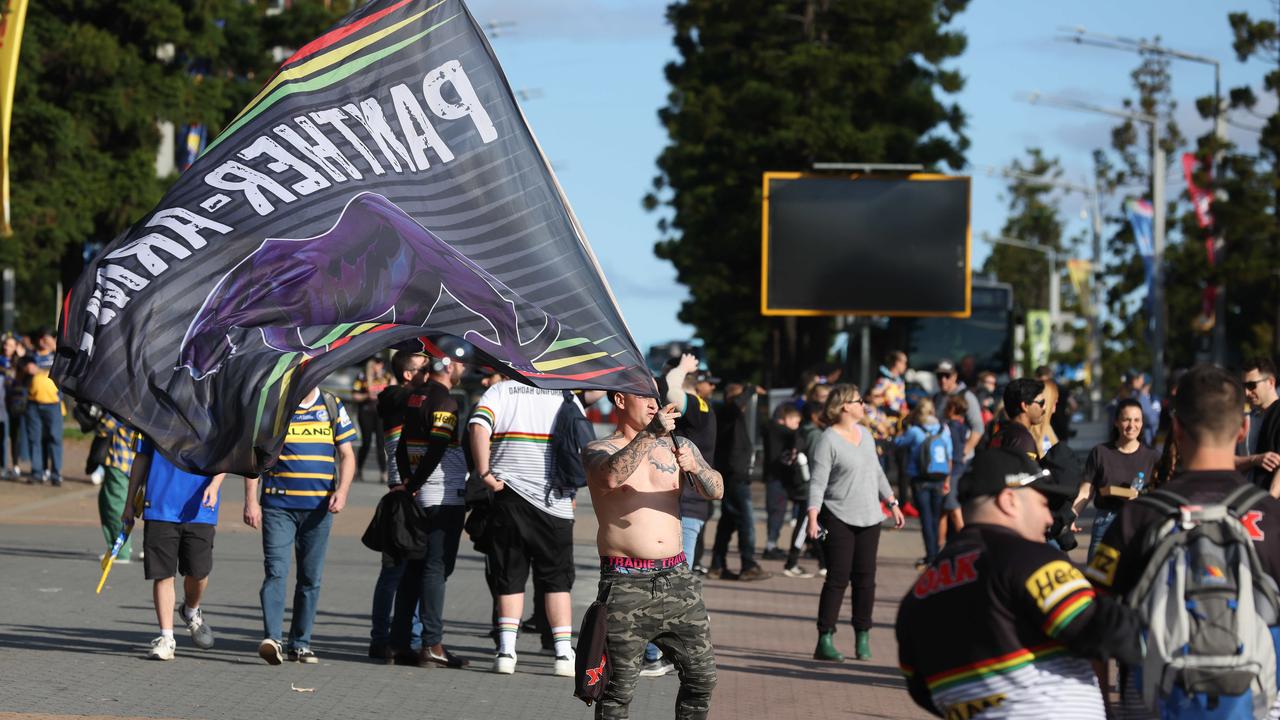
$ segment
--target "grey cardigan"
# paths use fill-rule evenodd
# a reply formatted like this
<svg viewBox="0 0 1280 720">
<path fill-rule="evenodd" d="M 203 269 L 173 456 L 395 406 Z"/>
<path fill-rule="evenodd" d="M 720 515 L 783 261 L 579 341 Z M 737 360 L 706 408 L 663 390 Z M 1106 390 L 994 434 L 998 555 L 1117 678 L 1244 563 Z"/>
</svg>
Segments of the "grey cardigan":
<svg viewBox="0 0 1280 720">
<path fill-rule="evenodd" d="M 893 497 L 893 492 L 877 456 L 874 439 L 865 427 L 856 426 L 861 435 L 861 443 L 855 446 L 840 435 L 832 427 L 823 431 L 809 458 L 811 473 L 808 507 L 826 509 L 846 524 L 857 527 L 868 527 L 881 524 L 883 518 L 879 502 Z"/>
</svg>

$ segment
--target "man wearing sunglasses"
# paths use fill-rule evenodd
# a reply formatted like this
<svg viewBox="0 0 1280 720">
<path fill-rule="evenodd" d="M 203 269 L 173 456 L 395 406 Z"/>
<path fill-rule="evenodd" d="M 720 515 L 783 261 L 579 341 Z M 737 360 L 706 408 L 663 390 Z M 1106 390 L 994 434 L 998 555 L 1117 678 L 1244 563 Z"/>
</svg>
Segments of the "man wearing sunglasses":
<svg viewBox="0 0 1280 720">
<path fill-rule="evenodd" d="M 977 454 L 959 489 L 967 526 L 951 540 L 902 600 L 896 623 L 899 659 L 913 701 L 939 717 L 958 718 L 992 715 L 1000 717 L 1064 717 L 1102 720 L 1106 717 L 1101 690 L 1088 659 L 1120 658 L 1127 663 L 1139 660 L 1139 619 L 1116 598 L 1096 596 L 1093 588 L 1064 552 L 1045 543 L 1046 533 L 1054 523 L 1050 500 L 1067 498 L 1073 491 L 1059 484 L 1024 453 L 991 448 Z"/>
<path fill-rule="evenodd" d="M 991 447 L 1000 447 L 1027 455 L 1030 459 L 1035 460 L 1039 458 L 1039 448 L 1029 429 L 1040 422 L 1045 412 L 1044 382 L 1029 378 L 1020 378 L 1010 382 L 1005 388 L 1003 394 L 1004 410 L 1008 419 L 1002 423 L 999 431 L 992 440 Z"/>
<path fill-rule="evenodd" d="M 1253 411 L 1250 417 L 1248 454 L 1235 457 L 1236 470 L 1243 473 L 1255 484 L 1276 494 L 1273 488 L 1273 477 L 1280 466 L 1280 403 L 1276 403 L 1277 397 L 1276 367 L 1269 358 L 1259 357 L 1245 364 L 1245 372 L 1242 378 L 1245 397 Z"/>
</svg>

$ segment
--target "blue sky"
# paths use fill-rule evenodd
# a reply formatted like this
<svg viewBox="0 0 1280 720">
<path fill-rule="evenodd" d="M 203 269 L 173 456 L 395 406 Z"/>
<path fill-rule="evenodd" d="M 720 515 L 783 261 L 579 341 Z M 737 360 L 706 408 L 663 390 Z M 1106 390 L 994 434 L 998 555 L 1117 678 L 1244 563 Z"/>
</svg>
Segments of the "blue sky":
<svg viewBox="0 0 1280 720">
<path fill-rule="evenodd" d="M 668 91 L 662 68 L 676 56 L 664 18 L 665 3 L 652 0 L 560 0 L 534 3 L 514 0 L 471 0 L 469 4 L 478 21 L 513 23 L 492 41 L 513 88 L 535 91 L 522 106 L 594 248 L 640 349 L 654 343 L 692 335 L 675 317 L 685 293 L 670 264 L 653 256 L 657 215 L 643 211 L 640 202 L 656 172 L 655 160 L 668 140 L 656 117 Z M 1058 27 L 1067 26 L 1131 37 L 1159 36 L 1168 47 L 1218 58 L 1222 63 L 1224 89 L 1247 83 L 1258 87 L 1267 68 L 1235 61 L 1226 13 L 1240 9 L 1262 17 L 1273 12 L 1267 0 L 1221 3 L 1186 0 L 1092 0 L 1064 3 L 975 0 L 956 23 L 969 37 L 968 51 L 951 65 L 967 76 L 966 89 L 956 98 L 969 116 L 967 133 L 972 142 L 974 265 L 978 268 L 990 250 L 979 238 L 982 232 L 996 233 L 1005 220 L 1002 183 L 981 170 L 986 166 L 1003 166 L 1033 145 L 1062 160 L 1067 179 L 1082 181 L 1090 170 L 1092 149 L 1107 145 L 1112 121 L 1108 118 L 1031 105 L 1015 99 L 1016 93 L 1034 91 L 1118 107 L 1130 91 L 1129 71 L 1138 63 L 1133 54 L 1054 41 Z M 1194 111 L 1194 98 L 1212 92 L 1212 68 L 1179 61 L 1172 70 L 1183 135 L 1194 138 L 1209 127 Z M 1061 206 L 1071 234 L 1084 231 L 1083 199 L 1067 195 Z M 1247 146 L 1254 143 L 1251 133 L 1232 129 L 1230 139 Z M 1256 126 L 1262 121 L 1239 114 L 1240 122 Z M 1178 192 L 1182 183 L 1171 181 L 1171 192 Z M 1112 212 L 1124 198 L 1111 198 Z"/>
</svg>

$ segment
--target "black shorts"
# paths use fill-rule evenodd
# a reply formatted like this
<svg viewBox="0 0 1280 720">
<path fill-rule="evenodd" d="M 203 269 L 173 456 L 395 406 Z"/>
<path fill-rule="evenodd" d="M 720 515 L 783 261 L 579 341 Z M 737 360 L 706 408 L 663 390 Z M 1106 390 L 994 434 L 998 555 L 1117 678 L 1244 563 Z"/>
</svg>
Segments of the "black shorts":
<svg viewBox="0 0 1280 720">
<path fill-rule="evenodd" d="M 183 576 L 202 579 L 210 575 L 213 564 L 213 549 L 216 527 L 210 524 L 198 523 L 178 523 L 152 520 L 145 521 L 144 536 L 144 563 L 145 579 L 152 580 L 171 578 L 179 571 Z"/>
<path fill-rule="evenodd" d="M 495 494 L 486 537 L 490 544 L 487 554 L 493 590 L 498 595 L 523 594 L 531 565 L 535 580 L 545 592 L 570 592 L 575 578 L 575 568 L 573 560 L 573 520 L 553 516 L 537 508 L 510 488 Z"/>
</svg>

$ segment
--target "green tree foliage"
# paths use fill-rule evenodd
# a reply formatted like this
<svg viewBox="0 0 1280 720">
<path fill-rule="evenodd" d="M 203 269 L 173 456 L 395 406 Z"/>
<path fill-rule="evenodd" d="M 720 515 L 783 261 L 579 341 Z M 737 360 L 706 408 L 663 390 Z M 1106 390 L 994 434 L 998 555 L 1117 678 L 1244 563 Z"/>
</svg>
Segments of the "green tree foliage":
<svg viewBox="0 0 1280 720">
<path fill-rule="evenodd" d="M 350 4 L 294 3 L 294 9 L 268 17 L 264 5 L 232 0 L 43 0 L 29 4 L 16 84 L 10 147 L 11 204 L 15 235 L 0 242 L 0 265 L 15 268 L 18 280 L 19 330 L 53 322 L 57 280 L 69 283 L 80 273 L 84 243 L 110 241 L 152 208 L 174 178 L 157 178 L 158 122 L 205 123 L 212 138 L 251 99 L 273 70 L 272 47 L 295 47 L 335 22 Z"/>
<path fill-rule="evenodd" d="M 1280 227 L 1276 226 L 1280 211 L 1280 112 L 1262 116 L 1254 110 L 1260 101 L 1250 86 L 1231 89 L 1228 97 L 1230 107 L 1256 118 L 1245 127 L 1260 130 L 1257 153 L 1245 153 L 1219 143 L 1210 135 L 1200 139 L 1198 153 L 1205 159 L 1220 149 L 1225 152 L 1216 167 L 1217 186 L 1222 196 L 1213 205 L 1216 232 L 1221 232 L 1225 245 L 1225 258 L 1214 278 L 1224 278 L 1227 286 L 1227 333 L 1230 348 L 1242 357 L 1260 353 L 1280 354 L 1280 315 L 1280 279 L 1275 272 L 1276 258 L 1280 256 Z M 1274 102 L 1280 98 L 1280 36 L 1274 19 L 1255 19 L 1244 13 L 1232 13 L 1227 17 L 1238 61 L 1260 61 L 1267 68 L 1262 85 Z M 1212 117 L 1212 101 L 1205 97 L 1198 106 L 1203 116 Z M 1199 179 L 1204 186 L 1211 184 L 1206 172 Z M 1197 226 L 1193 232 L 1203 237 Z M 1190 217 L 1186 224 L 1195 226 Z"/>
<path fill-rule="evenodd" d="M 1059 218 L 1053 186 L 1020 179 L 1010 179 L 1005 194 L 1009 215 L 1001 230 L 1002 236 L 1035 244 L 1057 252 L 1064 260 L 1063 225 Z M 1021 311 L 1049 308 L 1049 288 L 1046 279 L 1049 273 L 1048 259 L 1044 253 L 996 243 L 983 266 L 984 273 L 993 274 L 1001 281 L 1013 285 L 1015 306 Z M 1007 169 L 1011 174 L 1041 176 L 1047 179 L 1061 179 L 1062 171 L 1057 158 L 1046 158 L 1040 148 L 1028 148 L 1026 160 L 1014 159 Z M 1065 275 L 1065 266 L 1058 271 Z"/>
<path fill-rule="evenodd" d="M 1120 212 L 1108 218 L 1115 231 L 1106 241 L 1108 261 L 1103 270 L 1105 298 L 1109 312 L 1104 334 L 1103 367 L 1104 387 L 1118 383 L 1120 375 L 1128 368 L 1150 369 L 1152 360 L 1149 326 L 1151 320 L 1143 305 L 1146 294 L 1144 265 L 1122 204 L 1126 198 L 1151 198 L 1151 164 L 1153 136 L 1148 124 L 1126 120 L 1112 129 L 1110 153 L 1099 149 L 1093 154 L 1101 190 L 1114 201 L 1109 204 Z M 1173 98 L 1168 58 L 1152 53 L 1144 53 L 1137 68 L 1131 74 L 1137 98 L 1124 100 L 1125 109 L 1157 118 L 1160 129 L 1160 148 L 1169 169 L 1181 167 L 1176 161 L 1185 139 L 1173 117 L 1177 104 Z M 1174 283 L 1171 267 L 1185 268 L 1178 256 L 1186 249 L 1175 244 L 1177 223 L 1169 222 L 1167 227 L 1166 280 L 1170 343 L 1166 358 L 1176 365 L 1183 352 L 1173 353 L 1174 345 L 1188 342 L 1186 332 L 1174 337 L 1176 331 L 1189 326 L 1181 312 L 1190 297 L 1198 298 L 1199 287 L 1188 288 Z M 1174 218 L 1175 199 L 1166 192 L 1170 218 Z"/>
<path fill-rule="evenodd" d="M 687 0 L 671 4 L 667 12 L 679 58 L 665 69 L 672 90 L 659 116 L 671 140 L 657 161 L 660 172 L 644 202 L 652 210 L 663 207 L 657 256 L 672 262 L 691 295 L 679 314 L 706 343 L 711 364 L 724 373 L 743 378 L 758 373 L 771 325 L 759 315 L 761 174 L 765 171 L 808 170 L 815 161 L 847 161 L 964 165 L 964 112 L 939 97 L 961 90 L 963 77 L 943 65 L 963 52 L 967 40 L 948 25 L 968 0 L 754 0 Z M 793 372 L 824 355 L 832 323 L 824 319 L 775 324 L 795 333 L 798 357 L 782 358 Z"/>
</svg>

